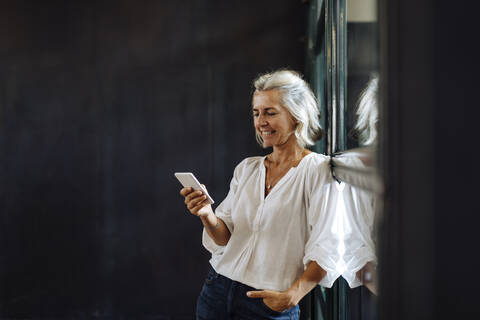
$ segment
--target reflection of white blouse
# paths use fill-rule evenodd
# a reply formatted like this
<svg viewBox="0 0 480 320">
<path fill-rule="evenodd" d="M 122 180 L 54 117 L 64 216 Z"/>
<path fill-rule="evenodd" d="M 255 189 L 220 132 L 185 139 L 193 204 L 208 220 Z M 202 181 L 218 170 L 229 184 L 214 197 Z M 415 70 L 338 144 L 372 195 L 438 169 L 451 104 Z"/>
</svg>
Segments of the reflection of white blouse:
<svg viewBox="0 0 480 320">
<path fill-rule="evenodd" d="M 203 235 L 203 245 L 213 254 L 210 262 L 216 272 L 237 281 L 256 288 L 282 291 L 288 289 L 303 272 L 310 261 L 315 261 L 328 273 L 319 284 L 330 288 L 339 274 L 335 268 L 339 258 L 337 253 L 338 239 L 333 230 L 337 196 L 337 190 L 331 177 L 328 157 L 315 153 L 310 153 L 302 159 L 298 166 L 290 169 L 264 198 L 265 176 L 264 157 L 254 157 L 243 160 L 235 169 L 228 195 L 215 211 L 217 216 L 223 220 L 231 232 L 231 237 L 226 246 L 217 246 L 204 230 Z"/>
<path fill-rule="evenodd" d="M 367 262 L 373 262 L 376 266 L 375 244 L 373 234 L 375 211 L 375 195 L 372 191 L 367 191 L 361 188 L 355 187 L 350 184 L 345 184 L 342 192 L 345 208 L 345 213 L 343 221 L 343 227 L 345 252 L 342 258 L 345 263 L 345 267 L 342 276 L 348 283 L 353 288 L 362 284 L 356 276 L 357 271 L 363 268 Z M 348 167 L 357 168 L 361 169 L 365 167 L 360 159 L 355 157 L 347 157 L 342 159 L 337 159 L 337 161 Z M 357 185 L 364 185 L 361 180 L 361 176 L 355 176 Z"/>
</svg>

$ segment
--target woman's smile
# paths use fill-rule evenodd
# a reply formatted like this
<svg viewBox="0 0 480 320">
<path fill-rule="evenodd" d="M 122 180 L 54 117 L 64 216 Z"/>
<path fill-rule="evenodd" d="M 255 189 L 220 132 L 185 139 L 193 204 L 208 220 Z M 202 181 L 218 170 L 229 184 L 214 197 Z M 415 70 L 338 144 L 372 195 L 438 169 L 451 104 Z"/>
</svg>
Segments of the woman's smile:
<svg viewBox="0 0 480 320">
<path fill-rule="evenodd" d="M 271 147 L 277 145 L 282 145 L 289 139 L 295 128 L 295 123 L 291 115 L 286 108 L 281 105 L 280 98 L 277 90 L 268 90 L 266 91 L 258 91 L 254 93 L 253 100 L 253 116 L 255 129 L 262 139 L 264 147 Z"/>
<path fill-rule="evenodd" d="M 276 132 L 273 130 L 260 130 L 260 132 L 262 136 L 263 137 L 267 137 L 271 136 Z"/>
</svg>

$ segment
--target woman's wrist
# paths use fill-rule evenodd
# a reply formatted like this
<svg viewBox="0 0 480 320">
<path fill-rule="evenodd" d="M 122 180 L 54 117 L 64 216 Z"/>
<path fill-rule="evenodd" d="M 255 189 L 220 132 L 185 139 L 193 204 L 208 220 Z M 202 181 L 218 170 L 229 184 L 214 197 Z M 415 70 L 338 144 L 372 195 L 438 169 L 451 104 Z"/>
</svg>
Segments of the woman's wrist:
<svg viewBox="0 0 480 320">
<path fill-rule="evenodd" d="M 284 291 L 289 295 L 291 300 L 294 305 L 298 304 L 300 300 L 312 290 L 320 281 L 326 274 L 326 273 L 317 263 L 312 261 L 308 265 L 306 269 L 302 275 L 297 279 L 287 291 Z"/>
<path fill-rule="evenodd" d="M 205 228 L 214 229 L 218 227 L 219 223 L 219 220 L 212 211 L 206 216 L 200 216 L 200 218 Z"/>
<path fill-rule="evenodd" d="M 285 291 L 284 292 L 287 296 L 289 300 L 289 308 L 294 306 L 298 304 L 303 297 L 302 293 L 294 286 L 292 286 L 292 287 Z"/>
</svg>

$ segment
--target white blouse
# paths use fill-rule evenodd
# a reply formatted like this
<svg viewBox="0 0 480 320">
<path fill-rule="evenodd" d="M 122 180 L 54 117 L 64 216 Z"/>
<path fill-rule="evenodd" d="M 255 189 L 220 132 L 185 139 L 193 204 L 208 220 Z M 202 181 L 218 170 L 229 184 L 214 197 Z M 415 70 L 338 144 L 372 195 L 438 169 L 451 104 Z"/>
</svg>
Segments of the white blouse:
<svg viewBox="0 0 480 320">
<path fill-rule="evenodd" d="M 366 263 L 371 262 L 376 266 L 377 260 L 375 249 L 375 240 L 374 236 L 376 201 L 376 197 L 373 192 L 345 183 L 342 193 L 342 197 L 344 201 L 345 209 L 343 220 L 343 230 L 344 236 L 343 240 L 345 251 L 342 258 L 345 264 L 342 276 L 352 288 L 356 287 L 362 284 L 355 274 L 364 267 Z M 337 158 L 342 165 L 354 168 L 363 169 L 366 167 L 359 158 L 353 157 Z M 355 181 L 357 185 L 365 185 L 362 181 L 362 177 L 357 175 L 350 176 L 351 182 Z"/>
<path fill-rule="evenodd" d="M 319 284 L 330 288 L 339 275 L 336 266 L 339 259 L 338 249 L 339 239 L 334 229 L 336 204 L 338 193 L 331 175 L 328 157 L 315 153 L 310 153 L 302 159 L 298 166 L 290 169 L 272 189 L 265 198 L 265 157 L 253 157 L 243 160 L 235 169 L 228 195 L 215 211 L 216 215 L 223 220 L 232 234 L 226 246 L 217 246 L 204 229 L 203 234 L 203 246 L 213 254 L 210 263 L 216 272 L 234 280 L 258 289 L 286 291 L 302 273 L 311 261 L 317 262 L 327 273 Z"/>
</svg>

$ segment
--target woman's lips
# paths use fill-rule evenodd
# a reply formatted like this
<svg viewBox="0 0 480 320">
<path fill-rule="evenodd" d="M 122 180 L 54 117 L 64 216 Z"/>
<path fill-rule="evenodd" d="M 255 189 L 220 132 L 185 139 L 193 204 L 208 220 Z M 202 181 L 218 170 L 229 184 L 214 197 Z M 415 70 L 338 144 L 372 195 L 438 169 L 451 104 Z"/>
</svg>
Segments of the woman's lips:
<svg viewBox="0 0 480 320">
<path fill-rule="evenodd" d="M 273 130 L 263 130 L 262 129 L 261 134 L 263 137 L 267 137 L 272 135 L 276 132 Z"/>
</svg>

